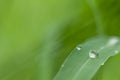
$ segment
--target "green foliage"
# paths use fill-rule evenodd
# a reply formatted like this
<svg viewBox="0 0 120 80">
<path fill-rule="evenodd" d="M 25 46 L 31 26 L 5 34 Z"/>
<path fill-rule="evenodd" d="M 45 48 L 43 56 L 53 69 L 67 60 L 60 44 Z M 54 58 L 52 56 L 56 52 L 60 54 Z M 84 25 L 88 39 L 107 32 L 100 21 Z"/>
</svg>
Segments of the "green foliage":
<svg viewBox="0 0 120 80">
<path fill-rule="evenodd" d="M 103 34 L 105 34 L 111 36 L 120 36 L 120 30 L 119 26 L 120 16 L 119 12 L 120 8 L 120 1 L 118 0 L 0 0 L 0 80 L 52 80 L 58 71 L 61 65 L 72 50 L 77 45 L 84 42 L 86 39 L 89 43 L 89 38 L 93 37 L 94 36 L 99 35 L 103 36 Z M 114 66 L 120 66 L 118 63 L 120 56 L 118 55 L 117 55 L 106 62 L 104 66 L 100 68 L 100 69 L 97 73 L 94 79 L 97 80 L 119 80 L 119 68 Z M 113 69 L 115 74 L 117 74 L 116 77 L 111 77 Z"/>
</svg>

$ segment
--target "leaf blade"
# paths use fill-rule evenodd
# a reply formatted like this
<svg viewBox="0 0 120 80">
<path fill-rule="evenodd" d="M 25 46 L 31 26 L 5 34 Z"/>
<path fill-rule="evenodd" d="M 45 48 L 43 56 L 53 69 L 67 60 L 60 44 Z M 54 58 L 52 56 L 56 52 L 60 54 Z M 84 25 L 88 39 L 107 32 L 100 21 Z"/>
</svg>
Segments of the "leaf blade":
<svg viewBox="0 0 120 80">
<path fill-rule="evenodd" d="M 82 50 L 76 50 L 78 49 L 73 50 L 73 51 L 67 59 L 62 66 L 62 67 L 58 73 L 55 77 L 54 80 L 88 80 L 92 79 L 92 78 L 100 67 L 106 62 L 109 58 L 110 57 L 116 54 L 115 50 L 119 51 L 120 45 L 119 47 L 120 43 L 118 42 L 118 44 L 114 43 L 115 44 L 111 44 L 112 40 L 113 40 L 117 39 L 115 37 L 110 37 L 104 36 L 106 37 L 96 37 L 89 40 L 83 44 L 82 44 L 78 46 L 82 46 Z M 99 52 L 99 56 L 98 57 L 94 59 L 90 58 L 88 53 L 90 53 L 88 52 L 92 50 L 95 50 Z M 118 39 L 117 37 L 118 41 L 120 39 Z"/>
</svg>

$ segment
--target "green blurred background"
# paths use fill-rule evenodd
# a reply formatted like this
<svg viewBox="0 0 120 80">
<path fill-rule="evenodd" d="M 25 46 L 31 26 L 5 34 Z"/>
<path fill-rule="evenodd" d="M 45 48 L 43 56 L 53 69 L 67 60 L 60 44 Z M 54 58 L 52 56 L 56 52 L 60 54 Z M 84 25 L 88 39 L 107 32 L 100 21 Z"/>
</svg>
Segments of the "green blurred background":
<svg viewBox="0 0 120 80">
<path fill-rule="evenodd" d="M 76 45 L 83 42 L 87 39 L 94 36 L 101 34 L 104 34 L 112 36 L 120 36 L 120 23 L 119 25 L 120 17 L 120 1 L 118 0 L 0 0 L 0 80 L 52 80 L 55 75 L 58 71 L 61 65 L 65 59 Z M 108 61 L 104 67 L 100 69 L 100 70 L 96 76 L 95 80 L 120 80 L 120 71 L 118 70 L 120 66 L 119 61 L 120 61 L 120 57 L 118 54 L 117 56 Z M 116 69 L 116 74 L 115 78 L 109 77 L 113 74 L 111 73 L 115 68 L 115 66 L 119 66 Z"/>
</svg>

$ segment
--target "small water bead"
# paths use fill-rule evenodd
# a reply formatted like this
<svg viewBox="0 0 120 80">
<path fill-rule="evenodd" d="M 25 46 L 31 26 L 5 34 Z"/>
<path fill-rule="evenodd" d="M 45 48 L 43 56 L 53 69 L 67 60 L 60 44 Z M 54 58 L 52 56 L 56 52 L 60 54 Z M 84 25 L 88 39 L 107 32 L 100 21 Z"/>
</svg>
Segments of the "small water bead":
<svg viewBox="0 0 120 80">
<path fill-rule="evenodd" d="M 83 48 L 79 46 L 75 48 L 78 50 L 81 50 Z"/>
<path fill-rule="evenodd" d="M 98 53 L 95 51 L 90 51 L 89 54 L 89 58 L 97 58 L 98 57 Z"/>
<path fill-rule="evenodd" d="M 118 43 L 119 41 L 120 40 L 116 37 L 114 37 L 110 39 L 108 43 L 108 45 L 114 45 Z"/>
</svg>

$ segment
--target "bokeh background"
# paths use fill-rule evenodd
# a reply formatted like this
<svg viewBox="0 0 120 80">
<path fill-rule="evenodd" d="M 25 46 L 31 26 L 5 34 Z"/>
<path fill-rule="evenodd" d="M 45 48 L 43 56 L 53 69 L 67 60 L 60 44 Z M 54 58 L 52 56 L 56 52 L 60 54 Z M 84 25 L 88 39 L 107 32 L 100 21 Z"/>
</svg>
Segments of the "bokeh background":
<svg viewBox="0 0 120 80">
<path fill-rule="evenodd" d="M 91 37 L 102 34 L 105 34 L 111 36 L 120 36 L 120 1 L 118 0 L 0 0 L 0 80 L 52 80 L 58 71 L 61 65 L 65 59 L 69 54 L 75 46 L 83 42 Z M 120 73 L 119 69 L 120 65 L 119 63 L 120 59 L 120 55 L 117 55 L 117 56 L 111 59 L 107 62 L 105 67 L 101 68 L 98 72 L 95 78 L 95 80 L 120 80 L 120 76 L 119 78 Z M 112 74 L 113 70 L 116 75 Z"/>
</svg>

